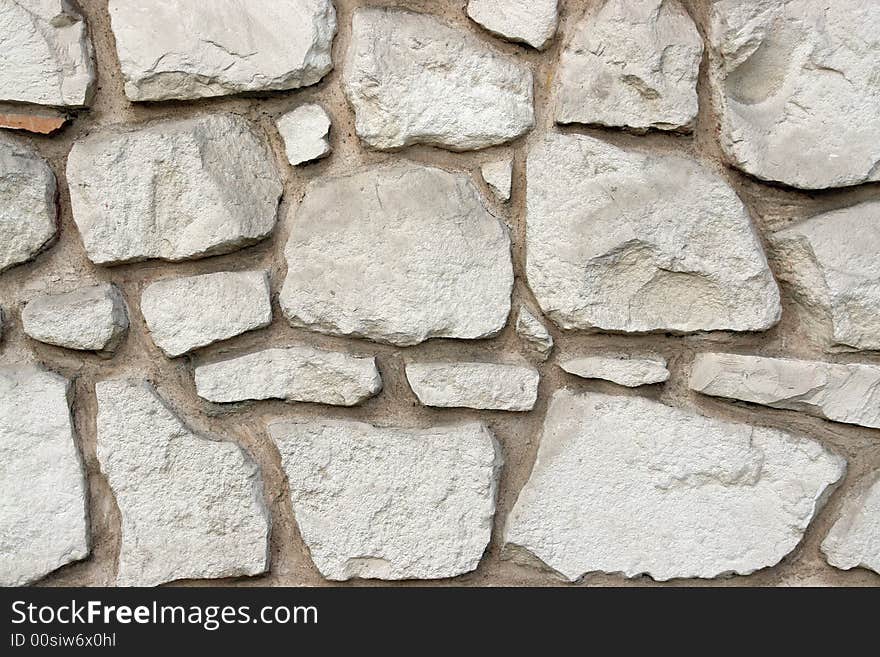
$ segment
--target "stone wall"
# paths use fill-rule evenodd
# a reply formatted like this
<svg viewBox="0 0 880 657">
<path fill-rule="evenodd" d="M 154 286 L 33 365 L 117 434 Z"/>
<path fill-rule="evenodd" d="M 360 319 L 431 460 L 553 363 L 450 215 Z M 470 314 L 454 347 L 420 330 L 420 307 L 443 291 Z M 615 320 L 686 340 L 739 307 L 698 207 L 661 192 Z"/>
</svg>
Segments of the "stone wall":
<svg viewBox="0 0 880 657">
<path fill-rule="evenodd" d="M 230 0 L 181 4 L 176 14 L 146 0 L 0 0 L 0 44 L 12 61 L 0 73 L 0 224 L 0 584 L 149 585 L 176 582 L 288 585 L 335 582 L 430 581 L 451 585 L 646 584 L 663 581 L 721 585 L 878 585 L 880 568 L 880 200 L 879 8 L 857 0 L 714 0 L 546 0 Z"/>
</svg>

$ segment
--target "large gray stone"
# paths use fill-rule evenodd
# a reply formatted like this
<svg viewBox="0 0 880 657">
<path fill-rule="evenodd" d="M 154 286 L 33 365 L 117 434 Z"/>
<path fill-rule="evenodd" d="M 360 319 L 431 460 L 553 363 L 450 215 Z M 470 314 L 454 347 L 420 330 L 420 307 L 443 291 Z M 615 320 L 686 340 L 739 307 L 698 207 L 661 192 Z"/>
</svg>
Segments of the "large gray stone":
<svg viewBox="0 0 880 657">
<path fill-rule="evenodd" d="M 0 586 L 15 586 L 27 584 L 37 580 L 63 565 L 86 557 L 89 552 L 89 528 L 86 495 L 87 486 L 79 453 L 75 443 L 74 430 L 68 399 L 69 381 L 58 375 L 32 366 L 0 367 Z"/>
<path fill-rule="evenodd" d="M 461 407 L 491 410 L 530 411 L 536 402 L 540 375 L 534 368 L 524 366 L 476 362 L 456 362 L 452 363 L 411 363 L 406 365 L 406 376 L 411 388 L 423 405 L 435 407 Z"/>
<path fill-rule="evenodd" d="M 377 149 L 392 149 L 415 144 L 430 144 L 458 151 L 478 149 L 510 141 L 527 132 L 534 124 L 532 76 L 528 68 L 488 47 L 483 41 L 430 15 L 385 8 L 361 8 L 355 10 L 352 19 L 352 35 L 344 70 L 344 90 L 355 112 L 357 134 L 370 146 Z"/>
<path fill-rule="evenodd" d="M 122 522 L 116 584 L 122 586 L 153 586 L 173 580 L 230 577 L 260 574 L 268 569 L 269 515 L 263 500 L 261 479 L 257 466 L 237 444 L 203 437 L 189 430 L 145 381 L 112 380 L 97 382 L 97 457 L 118 504 Z"/>
<path fill-rule="evenodd" d="M 501 458 L 499 445 L 484 424 L 471 423 L 426 429 L 378 428 L 360 422 L 327 420 L 308 422 L 277 420 L 268 424 L 269 432 L 278 447 L 290 487 L 290 495 L 295 519 L 313 560 L 325 579 L 344 580 L 356 577 L 392 580 L 450 578 L 476 569 L 490 539 Z"/>
<path fill-rule="evenodd" d="M 513 281 L 509 236 L 503 225 L 487 211 L 472 180 L 467 176 L 403 161 L 342 177 L 318 179 L 310 184 L 299 207 L 293 210 L 290 237 L 286 246 L 287 276 L 278 300 L 290 324 L 329 334 L 357 336 L 398 345 L 412 345 L 434 337 L 474 339 L 498 333 L 506 323 Z"/>
<path fill-rule="evenodd" d="M 860 483 L 860 489 L 844 503 L 840 516 L 820 546 L 829 564 L 845 570 L 857 567 L 868 568 L 880 574 L 880 473 L 874 472 Z"/>
<path fill-rule="evenodd" d="M 645 573 L 658 580 L 690 577 L 711 578 L 726 574 L 747 574 L 777 563 L 797 546 L 829 490 L 845 473 L 845 460 L 826 451 L 820 444 L 776 430 L 714 420 L 634 396 L 618 397 L 592 393 L 576 395 L 563 389 L 554 394 L 547 412 L 536 463 L 506 523 L 506 542 L 528 550 L 566 578 L 573 581 L 590 572 L 620 573 L 630 578 Z"/>
<path fill-rule="evenodd" d="M 269 236 L 275 224 L 282 186 L 264 138 L 256 133 L 247 120 L 232 114 L 214 114 L 191 119 L 177 120 L 100 131 L 76 141 L 68 158 L 67 171 L 73 215 L 89 257 L 95 264 L 111 264 L 157 258 L 174 261 L 230 252 Z"/>
<path fill-rule="evenodd" d="M 674 155 L 649 155 L 624 150 L 587 136 L 551 134 L 532 146 L 527 159 L 527 279 L 544 313 L 562 328 L 636 332 L 669 331 L 683 333 L 714 330 L 757 331 L 772 327 L 780 317 L 779 292 L 744 204 L 721 177 L 689 157 Z"/>
<path fill-rule="evenodd" d="M 880 3 L 857 0 L 716 0 L 710 4 L 708 37 L 710 44 L 709 78 L 716 108 L 720 116 L 720 141 L 729 163 L 760 179 L 781 182 L 795 187 L 815 189 L 852 185 L 880 179 L 880 114 L 876 111 L 880 98 L 876 72 L 880 64 L 880 42 L 876 39 L 880 23 Z"/>
<path fill-rule="evenodd" d="M 332 69 L 331 48 L 337 25 L 334 7 L 330 0 L 214 0 L 210 2 L 168 2 L 164 0 L 110 0 L 108 6 L 127 97 L 135 102 L 210 97 L 249 91 L 285 90 L 315 84 Z"/>
<path fill-rule="evenodd" d="M 492 33 L 514 42 L 526 43 L 536 49 L 543 50 L 548 46 L 556 31 L 558 19 L 557 6 L 558 0 L 468 0 L 467 13 L 470 18 Z"/>
</svg>

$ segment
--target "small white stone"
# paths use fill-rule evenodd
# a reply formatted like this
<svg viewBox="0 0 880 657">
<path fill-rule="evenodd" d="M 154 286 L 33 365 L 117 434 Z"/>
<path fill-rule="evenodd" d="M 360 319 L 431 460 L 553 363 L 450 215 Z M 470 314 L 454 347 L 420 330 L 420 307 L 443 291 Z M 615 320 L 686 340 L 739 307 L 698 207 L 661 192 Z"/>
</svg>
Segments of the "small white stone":
<svg viewBox="0 0 880 657">
<path fill-rule="evenodd" d="M 516 333 L 534 348 L 534 349 L 546 359 L 552 351 L 554 344 L 554 340 L 542 322 L 535 317 L 525 306 L 521 306 L 517 318 L 515 327 Z"/>
<path fill-rule="evenodd" d="M 557 11 L 557 0 L 469 0 L 467 7 L 467 15 L 490 32 L 511 41 L 525 43 L 539 50 L 546 49 L 556 32 L 558 18 Z"/>
<path fill-rule="evenodd" d="M 263 500 L 262 483 L 258 467 L 237 444 L 202 436 L 189 430 L 146 382 L 115 380 L 97 382 L 97 458 L 115 497 L 122 518 L 121 540 L 116 581 L 117 586 L 153 586 L 174 580 L 231 577 L 261 574 L 268 569 L 269 514 Z"/>
<path fill-rule="evenodd" d="M 690 376 L 690 388 L 704 394 L 741 400 L 771 407 L 801 411 L 834 421 L 880 429 L 880 366 L 860 364 L 841 364 L 716 353 L 702 353 L 695 358 Z"/>
<path fill-rule="evenodd" d="M 89 536 L 86 494 L 87 487 L 80 455 L 76 446 L 68 397 L 69 381 L 61 376 L 30 366 L 0 368 L 0 510 L 0 586 L 18 586 L 34 582 L 63 565 L 86 557 L 89 552 Z"/>
<path fill-rule="evenodd" d="M 56 180 L 54 174 L 46 162 L 32 149 L 16 141 L 0 138 L 0 272 L 31 259 L 47 246 L 57 233 Z"/>
<path fill-rule="evenodd" d="M 0 101 L 55 106 L 85 106 L 91 102 L 95 80 L 94 54 L 84 18 L 68 0 L 1 0 L 0 5 L 0 50 L 3 54 L 3 65 L 0 69 Z"/>
<path fill-rule="evenodd" d="M 488 163 L 481 166 L 481 176 L 496 196 L 501 200 L 505 202 L 510 199 L 511 194 L 513 163 L 512 159 L 508 158 L 503 160 Z"/>
<path fill-rule="evenodd" d="M 411 388 L 423 405 L 435 407 L 461 407 L 490 410 L 527 411 L 532 409 L 536 401 L 540 376 L 536 369 L 524 366 L 474 362 L 459 362 L 455 363 L 411 363 L 406 365 L 406 376 Z"/>
<path fill-rule="evenodd" d="M 331 126 L 331 120 L 324 108 L 317 104 L 305 104 L 281 116 L 277 122 L 277 127 L 285 145 L 285 149 L 288 160 L 294 166 L 325 157 L 331 152 L 331 147 L 328 137 Z"/>
<path fill-rule="evenodd" d="M 605 0 L 594 7 L 577 25 L 562 52 L 555 84 L 556 105 L 555 118 L 558 123 L 579 123 L 632 128 L 639 130 L 656 129 L 664 130 L 691 129 L 698 113 L 697 81 L 703 49 L 702 39 L 693 22 L 678 0 Z"/>
<path fill-rule="evenodd" d="M 669 372 L 666 366 L 666 360 L 658 356 L 636 356 L 621 355 L 617 356 L 595 356 L 563 360 L 559 366 L 566 372 L 582 378 L 607 380 L 622 386 L 631 387 L 660 383 L 669 379 Z"/>
<path fill-rule="evenodd" d="M 229 114 L 212 114 L 201 117 L 98 131 L 75 142 L 68 158 L 67 171 L 73 216 L 90 260 L 97 264 L 111 264 L 157 258 L 174 261 L 230 252 L 265 238 L 274 229 L 282 186 L 265 139 L 242 117 Z"/>
<path fill-rule="evenodd" d="M 123 296 L 113 284 L 98 284 L 65 293 L 46 295 L 35 298 L 26 304 L 21 315 L 24 332 L 30 337 L 41 342 L 71 349 L 112 352 L 121 341 L 128 327 L 128 312 Z"/>
<path fill-rule="evenodd" d="M 880 574 L 880 473 L 874 472 L 861 485 L 861 491 L 846 501 L 839 517 L 820 546 L 829 564 L 841 569 L 847 570 L 857 567 L 868 568 Z"/>
<path fill-rule="evenodd" d="M 159 281 L 148 286 L 142 294 L 141 309 L 153 341 L 168 357 L 175 357 L 201 347 L 236 336 L 248 331 L 264 327 L 271 323 L 272 315 L 268 277 L 265 271 L 223 272 Z"/>
<path fill-rule="evenodd" d="M 290 496 L 296 522 L 317 568 L 328 580 L 345 580 L 357 577 L 391 580 L 448 578 L 475 570 L 491 537 L 501 454 L 494 437 L 482 423 L 470 423 L 426 429 L 378 428 L 360 422 L 327 420 L 310 422 L 276 420 L 268 424 L 269 433 L 277 445 L 290 486 Z"/>
<path fill-rule="evenodd" d="M 544 422 L 536 463 L 507 520 L 505 542 L 524 548 L 572 582 L 589 572 L 620 573 L 629 578 L 645 573 L 657 580 L 692 577 L 711 578 L 732 573 L 745 575 L 777 563 L 797 546 L 833 484 L 842 478 L 847 463 L 815 442 L 776 430 L 726 422 L 697 415 L 634 396 L 621 397 L 590 393 L 577 395 L 562 389 L 554 394 Z"/>
<path fill-rule="evenodd" d="M 428 144 L 459 151 L 479 149 L 511 141 L 528 131 L 534 124 L 532 73 L 527 67 L 487 46 L 482 40 L 431 15 L 389 8 L 357 8 L 352 16 L 352 35 L 344 70 L 344 90 L 355 112 L 357 134 L 373 149 L 394 149 L 414 144 Z"/>
<path fill-rule="evenodd" d="M 192 99 L 255 91 L 286 90 L 315 84 L 332 69 L 331 46 L 337 27 L 336 14 L 331 0 L 213 0 L 209 2 L 168 2 L 164 0 L 110 0 L 108 7 L 112 29 L 123 75 L 125 95 L 132 101 L 155 101 L 171 99 Z"/>
<path fill-rule="evenodd" d="M 304 346 L 269 349 L 239 357 L 197 367 L 195 371 L 196 388 L 199 396 L 210 401 L 219 403 L 278 398 L 289 401 L 310 402 L 346 406 L 356 405 L 378 393 L 383 385 L 374 358 L 360 358 L 341 353 L 327 351 Z"/>
</svg>

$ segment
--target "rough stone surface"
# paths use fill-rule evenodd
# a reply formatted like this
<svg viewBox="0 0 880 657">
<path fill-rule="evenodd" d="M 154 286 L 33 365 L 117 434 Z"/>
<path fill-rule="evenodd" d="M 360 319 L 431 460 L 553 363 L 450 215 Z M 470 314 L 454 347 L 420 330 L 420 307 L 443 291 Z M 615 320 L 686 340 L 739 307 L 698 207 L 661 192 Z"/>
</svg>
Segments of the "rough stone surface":
<svg viewBox="0 0 880 657">
<path fill-rule="evenodd" d="M 536 49 L 543 50 L 548 46 L 556 31 L 558 18 L 557 9 L 557 0 L 469 0 L 467 7 L 468 16 L 487 30 L 492 33 L 514 42 L 526 43 Z"/>
<path fill-rule="evenodd" d="M 866 202 L 844 209 L 822 214 L 773 235 L 772 240 L 781 278 L 792 283 L 798 296 L 814 316 L 830 319 L 833 343 L 859 349 L 880 349 L 880 257 L 880 202 Z"/>
<path fill-rule="evenodd" d="M 820 444 L 773 429 L 753 427 L 702 417 L 638 397 L 618 397 L 592 393 L 578 395 L 562 390 L 554 394 L 546 417 L 536 463 L 506 523 L 506 542 L 525 548 L 570 581 L 594 571 L 621 573 L 629 578 L 645 573 L 658 580 L 686 577 L 712 578 L 727 573 L 747 574 L 775 564 L 796 547 L 832 484 L 843 476 L 846 461 L 826 451 Z"/>
<path fill-rule="evenodd" d="M 555 116 L 558 123 L 579 123 L 631 128 L 639 130 L 654 129 L 668 130 L 691 129 L 699 109 L 696 86 L 703 49 L 702 39 L 693 22 L 678 0 L 607 0 L 596 5 L 577 25 L 562 51 L 555 86 L 556 103 Z"/>
<path fill-rule="evenodd" d="M 868 568 L 880 574 L 880 473 L 873 473 L 863 485 L 863 490 L 845 503 L 840 516 L 821 545 L 821 550 L 826 556 L 828 563 L 838 568 L 846 570 L 857 567 Z"/>
<path fill-rule="evenodd" d="M 302 423 L 278 420 L 268 425 L 270 435 L 277 444 L 290 487 L 290 496 L 299 529 L 317 568 L 327 580 L 345 580 L 356 577 L 386 579 L 432 579 L 456 576 L 476 568 L 491 537 L 498 473 L 501 462 L 500 449 L 489 430 L 478 422 L 426 429 L 378 428 L 359 422 L 328 420 Z"/>
<path fill-rule="evenodd" d="M 513 164 L 512 159 L 508 158 L 503 160 L 491 162 L 486 164 L 481 167 L 481 176 L 492 191 L 499 199 L 505 202 L 509 200 L 511 195 L 512 174 Z"/>
<path fill-rule="evenodd" d="M 112 380 L 97 382 L 97 454 L 101 468 L 114 494 L 122 519 L 121 542 L 116 583 L 121 586 L 152 586 L 179 579 L 229 577 L 260 574 L 268 569 L 269 518 L 262 497 L 262 483 L 257 467 L 238 445 L 204 437 L 190 431 L 167 406 L 148 383 L 140 381 Z"/>
<path fill-rule="evenodd" d="M 552 351 L 554 344 L 554 340 L 542 322 L 535 317 L 526 306 L 521 306 L 517 318 L 515 327 L 516 333 L 546 359 Z"/>
<path fill-rule="evenodd" d="M 880 4 L 858 0 L 786 0 L 717 0 L 709 6 L 710 78 L 716 108 L 720 115 L 720 141 L 727 158 L 735 166 L 760 179 L 780 182 L 796 187 L 814 189 L 851 185 L 880 179 L 880 114 L 876 111 L 880 98 L 880 87 L 876 83 L 880 52 L 876 34 L 880 23 Z"/>
<path fill-rule="evenodd" d="M 113 351 L 122 340 L 128 327 L 128 312 L 123 296 L 114 285 L 106 283 L 77 289 L 70 292 L 39 296 L 28 302 L 21 314 L 23 329 L 29 337 L 45 343 L 77 350 Z"/>
<path fill-rule="evenodd" d="M 31 259 L 53 239 L 57 231 L 56 186 L 55 176 L 45 161 L 34 151 L 18 142 L 0 138 L 0 272 Z"/>
<path fill-rule="evenodd" d="M 289 242 L 286 246 L 287 274 L 278 302 L 291 324 L 324 333 L 356 336 L 399 345 L 413 345 L 433 337 L 477 339 L 498 333 L 507 322 L 513 279 L 509 237 L 503 225 L 487 211 L 470 177 L 412 163 L 401 162 L 337 178 L 324 178 L 311 183 L 300 206 L 293 211 Z"/>
<path fill-rule="evenodd" d="M 697 356 L 692 367 L 690 382 L 691 389 L 709 395 L 736 399 L 777 408 L 797 410 L 835 421 L 880 429 L 880 366 L 857 364 L 835 364 L 822 362 L 715 353 L 704 353 Z"/>
<path fill-rule="evenodd" d="M 769 329 L 780 317 L 779 291 L 743 203 L 721 177 L 691 159 L 676 155 L 647 155 L 626 151 L 590 137 L 574 135 L 549 135 L 530 149 L 527 162 L 527 279 L 544 313 L 563 329 L 599 329 L 628 332 L 672 331 L 681 333 L 716 330 L 753 331 Z"/>
<path fill-rule="evenodd" d="M 641 356 L 614 355 L 610 356 L 593 356 L 563 360 L 559 365 L 564 371 L 582 378 L 607 380 L 622 386 L 631 387 L 660 383 L 666 381 L 669 377 L 669 372 L 666 367 L 666 360 L 658 356 Z"/>
<path fill-rule="evenodd" d="M 331 120 L 326 111 L 319 104 L 307 104 L 296 108 L 280 117 L 277 122 L 277 127 L 285 145 L 285 152 L 291 165 L 298 165 L 325 157 L 331 153 L 331 147 L 328 137 L 331 125 Z"/>
<path fill-rule="evenodd" d="M 19 586 L 35 581 L 63 565 L 87 557 L 89 549 L 86 484 L 79 453 L 76 447 L 68 397 L 69 382 L 61 376 L 30 366 L 0 368 L 0 586 Z"/>
<path fill-rule="evenodd" d="M 174 261 L 230 252 L 266 237 L 274 228 L 282 186 L 264 139 L 258 135 L 245 119 L 229 114 L 213 115 L 98 132 L 75 142 L 68 159 L 67 171 L 73 215 L 90 259 L 97 264 L 111 264 L 156 258 Z"/>
<path fill-rule="evenodd" d="M 50 108 L 38 108 L 7 103 L 0 103 L 0 128 L 30 132 L 40 134 L 53 134 L 66 124 L 70 118 L 67 113 Z"/>
<path fill-rule="evenodd" d="M 230 402 L 278 398 L 290 401 L 309 402 L 346 406 L 353 406 L 378 393 L 383 385 L 374 358 L 363 358 L 302 346 L 269 349 L 235 358 L 197 367 L 194 372 L 198 396 L 213 402 Z"/>
<path fill-rule="evenodd" d="M 272 315 L 269 284 L 266 272 L 260 271 L 223 272 L 159 281 L 148 286 L 141 296 L 141 310 L 153 340 L 164 353 L 171 357 L 178 356 L 194 349 L 236 336 L 248 331 L 267 326 L 271 321 Z"/>
<path fill-rule="evenodd" d="M 430 144 L 458 151 L 478 149 L 507 142 L 525 133 L 534 125 L 532 76 L 528 68 L 493 50 L 475 36 L 447 24 L 434 16 L 393 9 L 364 8 L 355 10 L 352 20 L 352 35 L 344 70 L 344 90 L 355 111 L 357 134 L 370 146 L 377 149 L 392 149 L 414 144 Z"/>
<path fill-rule="evenodd" d="M 0 5 L 0 50 L 3 54 L 3 65 L 0 69 L 0 100 L 54 106 L 82 106 L 90 104 L 95 80 L 94 54 L 84 19 L 68 0 L 1 0 Z"/>
<path fill-rule="evenodd" d="M 540 376 L 536 369 L 524 366 L 476 362 L 460 362 L 456 363 L 411 363 L 406 365 L 406 377 L 413 391 L 423 405 L 437 407 L 462 407 L 479 409 L 517 411 L 530 411 L 535 405 Z"/>
<path fill-rule="evenodd" d="M 132 101 L 153 101 L 210 97 L 249 91 L 285 90 L 315 84 L 332 69 L 331 48 L 337 25 L 332 0 L 215 0 L 209 3 L 156 0 L 110 0 L 109 9 L 115 41 L 125 83 L 125 94 Z"/>
</svg>

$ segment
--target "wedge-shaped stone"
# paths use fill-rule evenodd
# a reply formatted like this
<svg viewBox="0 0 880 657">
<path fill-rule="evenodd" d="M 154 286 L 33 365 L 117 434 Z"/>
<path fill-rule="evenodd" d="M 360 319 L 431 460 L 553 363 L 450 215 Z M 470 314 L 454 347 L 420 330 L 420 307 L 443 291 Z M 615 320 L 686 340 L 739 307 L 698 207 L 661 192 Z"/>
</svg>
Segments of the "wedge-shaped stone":
<svg viewBox="0 0 880 657">
<path fill-rule="evenodd" d="M 730 163 L 756 177 L 808 189 L 836 187 L 880 180 L 880 114 L 876 110 L 880 101 L 880 87 L 876 83 L 876 71 L 880 64 L 880 44 L 875 37 L 880 26 L 880 4 L 861 0 L 786 0 L 717 0 L 710 4 L 708 37 L 710 44 L 710 84 L 720 119 L 720 144 Z"/>
<path fill-rule="evenodd" d="M 535 404 L 540 376 L 536 369 L 524 366 L 476 362 L 458 362 L 454 363 L 411 363 L 406 365 L 406 376 L 411 388 L 423 405 L 437 407 L 461 407 L 490 410 L 529 411 Z"/>
<path fill-rule="evenodd" d="M 880 366 L 859 364 L 841 364 L 716 353 L 705 353 L 697 356 L 691 369 L 690 388 L 707 395 L 736 399 L 777 408 L 797 410 L 835 421 L 880 429 Z"/>
<path fill-rule="evenodd" d="M 319 104 L 307 104 L 298 107 L 280 117 L 277 122 L 279 132 L 284 142 L 286 155 L 291 165 L 300 165 L 326 156 L 332 151 L 328 136 L 331 125 L 331 120 L 326 111 Z"/>
<path fill-rule="evenodd" d="M 607 380 L 622 386 L 633 387 L 664 382 L 669 378 L 669 372 L 666 367 L 666 360 L 658 356 L 593 356 L 563 360 L 559 366 L 566 372 L 582 378 Z"/>
<path fill-rule="evenodd" d="M 272 314 L 269 285 L 266 271 L 223 272 L 159 281 L 148 286 L 142 294 L 141 309 L 153 341 L 168 357 L 175 357 L 197 348 L 236 336 L 248 331 L 267 326 L 271 322 Z"/>
<path fill-rule="evenodd" d="M 337 25 L 332 0 L 214 0 L 210 2 L 168 2 L 164 0 L 109 0 L 109 11 L 127 97 L 134 101 L 153 101 L 210 97 L 249 91 L 284 90 L 315 84 L 332 69 L 331 48 Z"/>
<path fill-rule="evenodd" d="M 592 393 L 577 395 L 562 389 L 553 396 L 544 425 L 537 461 L 507 521 L 505 541 L 529 551 L 572 582 L 590 571 L 621 573 L 629 578 L 645 573 L 658 580 L 692 577 L 709 578 L 732 573 L 744 575 L 775 564 L 796 547 L 832 484 L 842 478 L 846 465 L 843 459 L 826 451 L 819 443 L 774 430 L 720 421 L 675 409 L 636 396 L 618 397 Z"/>
<path fill-rule="evenodd" d="M 20 263 L 28 261 L 45 248 L 57 233 L 56 180 L 54 174 L 46 162 L 35 151 L 19 142 L 0 138 L 0 272 Z"/>
<path fill-rule="evenodd" d="M 528 68 L 511 57 L 500 54 L 473 35 L 445 23 L 434 16 L 393 9 L 364 8 L 355 10 L 352 20 L 352 41 L 349 47 L 344 72 L 344 90 L 355 111 L 357 133 L 369 146 L 379 149 L 392 149 L 415 144 L 430 144 L 458 151 L 478 149 L 510 141 L 527 132 L 534 124 L 532 76 Z"/>
<path fill-rule="evenodd" d="M 63 565 L 87 557 L 89 550 L 86 485 L 81 459 L 75 443 L 74 430 L 68 400 L 69 381 L 62 377 L 32 366 L 0 367 L 0 514 L 0 586 L 19 586 L 37 580 Z"/>
<path fill-rule="evenodd" d="M 324 333 L 356 336 L 399 345 L 412 345 L 434 337 L 475 339 L 492 335 L 503 329 L 509 312 L 513 278 L 509 238 L 505 227 L 487 211 L 470 177 L 412 163 L 402 162 L 341 177 L 316 180 L 308 187 L 300 206 L 293 211 L 290 237 L 286 246 L 287 274 L 278 302 L 291 324 Z"/>
<path fill-rule="evenodd" d="M 21 316 L 24 331 L 29 337 L 45 343 L 77 350 L 113 351 L 123 338 L 128 327 L 128 316 L 126 304 L 120 291 L 112 284 L 105 283 L 76 289 L 70 292 L 38 296 L 26 304 Z"/>
<path fill-rule="evenodd" d="M 145 381 L 114 380 L 97 382 L 97 457 L 111 487 L 122 518 L 121 542 L 116 583 L 121 586 L 152 586 L 175 580 L 242 576 L 260 574 L 268 569 L 269 516 L 263 500 L 261 478 L 257 467 L 237 444 L 203 437 L 189 430 Z"/>
<path fill-rule="evenodd" d="M 841 569 L 847 570 L 857 567 L 868 568 L 880 574 L 880 473 L 875 472 L 861 483 L 861 490 L 845 502 L 840 516 L 821 545 L 821 549 L 829 564 Z"/>
<path fill-rule="evenodd" d="M 693 22 L 678 0 L 606 0 L 594 6 L 576 26 L 561 55 L 555 86 L 557 122 L 594 124 L 643 130 L 650 129 L 673 130 L 691 128 L 698 112 L 697 81 L 703 49 L 702 39 Z"/>
<path fill-rule="evenodd" d="M 517 318 L 515 328 L 517 334 L 534 349 L 546 359 L 550 354 L 554 345 L 554 341 L 551 335 L 542 322 L 535 317 L 526 306 L 521 306 Z"/>
<path fill-rule="evenodd" d="M 541 51 L 548 46 L 556 31 L 558 18 L 557 9 L 558 0 L 468 0 L 467 13 L 469 17 L 490 32 L 511 41 L 525 43 Z"/>
<path fill-rule="evenodd" d="M 356 405 L 380 391 L 383 384 L 374 358 L 363 358 L 302 346 L 265 350 L 235 358 L 197 367 L 194 374 L 198 396 L 213 402 L 234 402 L 246 400 L 278 399 L 346 406 Z"/>
<path fill-rule="evenodd" d="M 269 423 L 269 432 L 277 444 L 289 482 L 294 516 L 315 564 L 326 579 L 345 580 L 356 577 L 388 580 L 450 578 L 476 568 L 488 544 L 492 530 L 497 482 L 501 462 L 500 449 L 488 429 L 479 422 L 427 429 L 377 428 L 364 423 L 345 421 L 298 422 L 277 420 Z"/>
<path fill-rule="evenodd" d="M 527 278 L 544 313 L 563 329 L 598 329 L 628 332 L 674 331 L 682 333 L 715 330 L 756 331 L 770 328 L 780 317 L 779 291 L 743 203 L 721 177 L 690 158 L 670 155 L 648 155 L 626 151 L 587 136 L 547 135 L 530 150 L 527 163 Z"/>
<path fill-rule="evenodd" d="M 880 349 L 880 257 L 880 202 L 867 202 L 847 208 L 819 215 L 774 234 L 772 239 L 781 278 L 793 284 L 796 293 L 815 317 L 830 320 L 832 335 L 828 338 L 832 343 L 860 349 Z"/>
<path fill-rule="evenodd" d="M 3 54 L 3 65 L 0 69 L 0 100 L 54 106 L 85 106 L 91 101 L 95 79 L 94 53 L 84 19 L 68 0 L 1 0 L 0 5 L 0 50 Z"/>
<path fill-rule="evenodd" d="M 509 200 L 511 195 L 513 161 L 509 158 L 503 160 L 491 162 L 484 165 L 480 169 L 482 177 L 491 190 L 500 200 L 505 202 Z"/>
<path fill-rule="evenodd" d="M 229 114 L 219 114 L 191 119 L 158 122 L 149 125 L 99 131 L 76 142 L 68 158 L 67 171 L 74 220 L 82 237 L 88 257 L 96 264 L 110 264 L 156 258 L 175 261 L 229 252 L 258 241 L 270 234 L 275 224 L 282 187 L 267 145 L 244 118 Z"/>
</svg>

